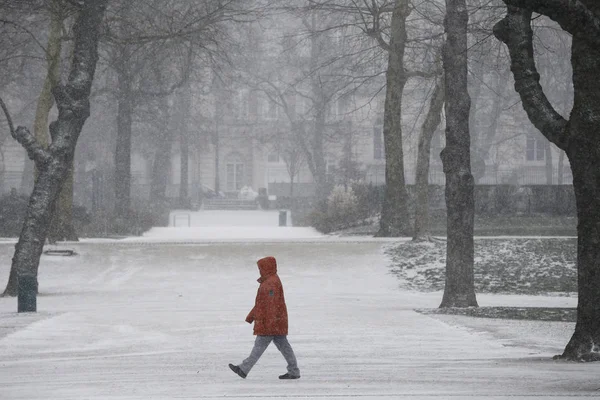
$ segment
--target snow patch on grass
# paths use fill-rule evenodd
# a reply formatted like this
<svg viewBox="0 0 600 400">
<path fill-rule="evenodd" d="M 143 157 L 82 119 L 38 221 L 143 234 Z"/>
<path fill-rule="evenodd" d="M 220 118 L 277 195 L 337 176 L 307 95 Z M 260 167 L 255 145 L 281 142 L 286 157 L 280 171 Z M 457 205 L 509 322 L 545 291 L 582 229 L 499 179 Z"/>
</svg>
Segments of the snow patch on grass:
<svg viewBox="0 0 600 400">
<path fill-rule="evenodd" d="M 543 238 L 483 239 L 475 239 L 475 284 L 477 293 L 542 294 L 570 294 L 577 291 L 576 252 L 576 238 Z M 443 290 L 445 280 L 446 242 L 433 241 L 434 242 L 405 242 L 386 248 L 386 254 L 392 259 L 391 272 L 400 279 L 402 287 L 417 291 L 436 291 Z"/>
</svg>

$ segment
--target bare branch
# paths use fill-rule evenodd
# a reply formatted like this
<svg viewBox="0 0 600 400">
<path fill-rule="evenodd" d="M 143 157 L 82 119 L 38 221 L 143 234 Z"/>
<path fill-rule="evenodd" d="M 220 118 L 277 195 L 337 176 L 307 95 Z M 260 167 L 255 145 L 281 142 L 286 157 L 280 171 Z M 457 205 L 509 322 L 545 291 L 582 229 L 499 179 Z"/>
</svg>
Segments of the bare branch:
<svg viewBox="0 0 600 400">
<path fill-rule="evenodd" d="M 438 76 L 442 73 L 442 69 L 436 69 L 436 70 L 428 72 L 422 71 L 406 71 L 404 75 L 408 78 L 416 77 L 427 78 L 432 78 Z"/>
<path fill-rule="evenodd" d="M 503 0 L 507 5 L 531 10 L 537 13 L 545 15 L 555 21 L 566 31 L 572 34 L 577 34 L 596 44 L 600 44 L 600 19 L 581 0 Z"/>
<path fill-rule="evenodd" d="M 0 97 L 0 105 L 6 117 L 9 127 L 11 135 L 14 139 L 24 147 L 28 154 L 28 157 L 35 162 L 38 167 L 45 165 L 50 161 L 50 154 L 39 144 L 35 138 L 25 126 L 19 126 L 15 131 L 13 122 L 8 109 L 4 101 Z"/>
<path fill-rule="evenodd" d="M 51 157 L 49 152 L 40 145 L 39 143 L 26 127 L 20 125 L 13 134 L 13 138 L 23 146 L 27 152 L 29 158 L 34 161 L 39 170 L 41 169 L 51 161 Z"/>
<path fill-rule="evenodd" d="M 5 103 L 1 97 L 0 98 L 0 105 L 6 117 L 9 127 L 11 135 L 11 136 L 15 137 L 15 132 L 13 122 L 7 107 Z"/>
<path fill-rule="evenodd" d="M 4 24 L 11 25 L 23 31 L 32 38 L 32 39 L 39 48 L 45 53 L 47 52 L 46 48 L 36 37 L 31 31 L 19 24 L 13 21 L 6 20 L 2 19 L 0 19 L 0 23 Z"/>
<path fill-rule="evenodd" d="M 370 12 L 372 16 L 373 20 L 373 27 L 367 27 L 366 30 L 367 35 L 375 39 L 381 48 L 389 52 L 391 48 L 390 44 L 386 42 L 383 38 L 381 31 L 381 26 L 380 22 L 381 14 L 381 10 L 378 9 L 377 4 L 374 0 L 372 0 L 372 3 L 370 7 L 367 4 L 366 0 L 365 0 L 365 4 Z"/>
<path fill-rule="evenodd" d="M 155 91 L 149 91 L 141 89 L 135 91 L 133 96 L 138 96 L 159 98 L 171 95 L 173 93 L 182 86 L 189 81 L 189 79 L 193 63 L 193 47 L 190 46 L 188 49 L 187 60 L 179 80 L 171 84 L 168 88 Z"/>
<path fill-rule="evenodd" d="M 494 26 L 494 35 L 508 46 L 511 59 L 511 68 L 515 81 L 515 89 L 519 93 L 525 110 L 533 124 L 553 143 L 564 150 L 566 146 L 566 129 L 567 122 L 553 107 L 544 92 L 539 82 L 540 77 L 535 64 L 533 49 L 533 31 L 531 27 L 531 21 L 532 11 L 509 6 L 507 16 Z"/>
</svg>

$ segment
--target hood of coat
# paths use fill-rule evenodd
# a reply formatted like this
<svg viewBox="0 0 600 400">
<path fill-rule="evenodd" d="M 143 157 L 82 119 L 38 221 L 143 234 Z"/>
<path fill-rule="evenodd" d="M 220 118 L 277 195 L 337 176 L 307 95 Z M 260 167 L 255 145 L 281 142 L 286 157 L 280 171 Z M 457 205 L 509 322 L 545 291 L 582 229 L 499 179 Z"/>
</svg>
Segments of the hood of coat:
<svg viewBox="0 0 600 400">
<path fill-rule="evenodd" d="M 270 276 L 277 274 L 277 266 L 276 259 L 270 255 L 269 257 L 265 257 L 259 260 L 258 260 L 257 264 L 260 272 L 261 277 L 257 280 L 260 284 Z"/>
</svg>

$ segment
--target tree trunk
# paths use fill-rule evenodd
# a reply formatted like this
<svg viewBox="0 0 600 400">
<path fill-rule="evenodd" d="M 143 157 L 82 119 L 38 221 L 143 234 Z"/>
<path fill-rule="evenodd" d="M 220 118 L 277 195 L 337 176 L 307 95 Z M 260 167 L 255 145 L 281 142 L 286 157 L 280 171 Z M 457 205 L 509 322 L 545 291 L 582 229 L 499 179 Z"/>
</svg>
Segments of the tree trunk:
<svg viewBox="0 0 600 400">
<path fill-rule="evenodd" d="M 578 296 L 577 321 L 574 334 L 561 356 L 567 359 L 600 361 L 600 147 L 597 138 L 600 133 L 600 82 L 599 78 L 600 64 L 600 49 L 587 43 L 584 37 L 574 36 L 572 46 L 573 77 L 575 92 L 575 103 L 567 129 L 570 140 L 566 149 L 573 173 L 573 184 L 576 198 L 578 221 L 577 231 L 578 235 L 578 252 L 577 256 L 578 276 Z"/>
<path fill-rule="evenodd" d="M 98 56 L 97 51 L 99 32 L 107 0 L 87 0 L 82 3 L 73 30 L 75 46 L 69 77 L 66 86 L 56 86 L 53 90 L 59 113 L 58 119 L 49 126 L 52 143 L 48 149 L 44 148 L 26 128 L 20 126 L 12 136 L 27 149 L 29 157 L 33 159 L 39 172 L 30 199 L 23 227 L 13 256 L 11 269 L 16 269 L 17 280 L 25 277 L 37 281 L 39 262 L 51 220 L 52 209 L 73 159 L 77 141 L 83 125 L 89 114 L 89 97 Z M 16 291 L 11 293 L 9 286 L 3 295 L 17 295 Z"/>
<path fill-rule="evenodd" d="M 150 196 L 150 201 L 153 206 L 164 206 L 166 202 L 166 191 L 168 183 L 168 176 L 170 172 L 170 163 L 171 159 L 170 154 L 170 148 L 171 142 L 168 140 L 161 140 L 162 147 L 157 149 L 154 156 L 152 174 Z"/>
<path fill-rule="evenodd" d="M 215 156 L 214 165 L 215 173 L 214 188 L 215 192 L 218 196 L 221 190 L 220 185 L 220 151 L 219 128 L 219 123 L 217 120 L 216 127 L 214 137 L 214 146 Z"/>
<path fill-rule="evenodd" d="M 171 139 L 165 123 L 165 131 L 160 133 L 160 137 L 157 142 L 154 157 L 151 181 L 150 200 L 152 205 L 161 207 L 165 205 L 166 201 L 166 191 L 168 183 L 168 177 L 171 171 L 170 167 L 171 157 Z"/>
<path fill-rule="evenodd" d="M 62 10 L 58 0 L 53 0 L 50 9 L 50 25 L 46 55 L 47 66 L 46 75 L 42 89 L 38 98 L 34 123 L 34 136 L 37 142 L 46 149 L 49 143 L 48 130 L 48 124 L 49 114 L 54 104 L 54 99 L 52 95 L 52 89 L 59 83 L 60 77 L 60 68 L 62 41 L 61 35 L 63 27 Z M 4 295 L 16 296 L 18 288 L 16 265 L 13 263 L 9 276 L 9 280 Z M 32 174 L 34 183 L 40 172 L 36 169 L 34 164 L 26 160 L 23 174 Z M 28 178 L 23 177 L 21 185 L 29 187 L 30 182 L 25 183 Z"/>
<path fill-rule="evenodd" d="M 410 229 L 404 171 L 402 136 L 402 95 L 407 79 L 404 68 L 404 54 L 407 37 L 406 30 L 406 19 L 408 15 L 408 0 L 396 0 L 391 22 L 391 33 L 389 45 L 388 67 L 386 73 L 386 96 L 384 110 L 384 118 L 383 131 L 386 166 L 385 174 L 386 184 L 380 220 L 380 226 L 377 236 L 388 237 L 406 236 L 410 234 Z"/>
<path fill-rule="evenodd" d="M 74 177 L 74 165 L 72 161 L 67 176 L 59 194 L 54 210 L 50 230 L 48 234 L 48 239 L 50 243 L 55 243 L 58 241 L 78 241 L 78 239 L 73 222 L 73 199 Z M 58 43 L 60 46 L 63 26 L 61 13 L 52 13 L 57 15 L 53 18 L 58 18 L 60 22 L 57 21 L 57 32 L 56 32 Z M 62 0 L 55 0 L 55 7 L 59 8 Z M 60 61 L 60 48 L 57 54 L 58 62 Z M 57 69 L 57 82 L 59 77 L 59 73 Z"/>
<path fill-rule="evenodd" d="M 431 98 L 428 113 L 423 124 L 418 144 L 418 151 L 416 171 L 416 187 L 415 216 L 413 240 L 415 241 L 424 239 L 428 236 L 429 222 L 429 174 L 430 160 L 431 140 L 441 121 L 441 113 L 443 108 L 445 96 L 444 93 L 444 82 L 443 78 L 437 81 Z"/>
<path fill-rule="evenodd" d="M 134 102 L 132 94 L 131 81 L 125 69 L 127 66 L 123 63 L 122 67 L 117 69 L 118 81 L 119 86 L 117 118 L 117 139 L 115 151 L 115 174 L 114 178 L 115 196 L 115 217 L 125 219 L 129 212 L 131 201 L 130 195 L 131 191 L 131 157 L 132 135 L 132 116 L 134 109 Z"/>
<path fill-rule="evenodd" d="M 326 126 L 324 109 L 326 104 L 322 104 L 317 113 L 313 127 L 311 144 L 311 148 L 314 166 L 312 171 L 316 184 L 316 191 L 317 201 L 321 203 L 325 202 L 329 194 L 330 186 L 327 175 L 327 167 L 325 158 L 324 139 Z"/>
<path fill-rule="evenodd" d="M 113 63 L 117 78 L 118 89 L 117 94 L 117 130 L 116 135 L 114 184 L 115 196 L 114 214 L 118 222 L 116 226 L 121 227 L 130 214 L 131 202 L 131 163 L 133 114 L 138 100 L 134 93 L 134 77 L 135 73 L 134 56 L 135 51 L 129 41 L 134 34 L 132 28 L 128 23 L 128 19 L 132 17 L 134 2 L 123 2 L 119 13 L 121 18 L 114 32 L 124 40 L 120 44 L 116 44 L 116 53 L 113 57 Z"/>
<path fill-rule="evenodd" d="M 306 158 L 309 162 L 309 167 L 316 185 L 317 208 L 326 213 L 327 202 L 330 186 L 328 180 L 324 143 L 326 132 L 326 110 L 330 104 L 331 98 L 331 94 L 327 92 L 322 83 L 322 77 L 319 71 L 321 66 L 320 61 L 323 36 L 321 34 L 316 11 L 312 12 L 310 26 L 311 37 L 310 60 L 310 71 L 317 71 L 312 73 L 310 78 L 314 112 L 314 121 L 309 137 L 309 146 L 303 146 Z"/>
<path fill-rule="evenodd" d="M 58 241 L 78 241 L 78 237 L 73 224 L 73 202 L 74 168 L 73 161 L 71 161 L 66 177 L 61 189 L 57 200 L 55 206 L 50 230 L 48 234 L 48 239 L 50 243 L 55 243 Z"/>
<path fill-rule="evenodd" d="M 180 173 L 180 179 L 179 202 L 182 207 L 187 208 L 190 206 L 189 189 L 189 145 L 188 132 L 180 131 L 181 158 Z"/>
<path fill-rule="evenodd" d="M 578 294 L 577 321 L 574 333 L 561 356 L 566 359 L 573 360 L 600 361 L 600 208 L 600 151 L 597 141 L 588 136 L 588 141 L 582 140 L 572 146 L 569 158 L 572 166 L 577 208 L 578 222 L 577 230 L 578 236 L 577 256 L 578 276 Z M 571 129 L 571 135 L 579 132 L 600 132 L 600 124 L 587 121 Z M 597 83 L 595 91 L 600 87 Z M 584 126 L 590 129 L 589 131 Z"/>
<path fill-rule="evenodd" d="M 474 245 L 473 240 L 474 218 L 474 182 L 470 166 L 470 148 L 469 125 L 470 97 L 467 88 L 467 38 L 468 14 L 465 0 L 446 0 L 446 10 L 445 27 L 447 38 L 443 53 L 446 97 L 449 101 L 445 102 L 446 118 L 446 145 L 441 154 L 446 181 L 445 195 L 447 208 L 447 241 L 446 280 L 443 298 L 440 307 L 466 307 L 477 306 L 474 285 Z"/>
<path fill-rule="evenodd" d="M 585 23 L 581 18 L 591 15 L 597 20 L 600 15 L 600 8 L 596 1 L 586 0 L 548 4 L 513 0 L 504 0 L 509 5 L 506 17 L 493 28 L 496 37 L 507 44 L 511 58 L 511 67 L 515 80 L 515 88 L 519 94 L 524 108 L 532 122 L 548 140 L 566 152 L 573 172 L 573 183 L 576 199 L 578 222 L 577 230 L 578 236 L 577 256 L 578 288 L 577 322 L 574 333 L 560 358 L 571 360 L 600 360 L 600 270 L 600 148 L 597 137 L 600 132 L 600 81 L 597 74 L 600 69 L 600 50 L 594 42 L 595 37 L 585 34 L 586 29 L 594 25 Z M 537 11 L 552 14 L 572 35 L 572 52 L 571 61 L 573 70 L 574 104 L 569 121 L 565 120 L 551 105 L 539 83 L 539 75 L 535 66 L 532 29 L 531 24 L 532 10 L 516 8 L 520 5 L 534 7 Z M 584 9 L 588 12 L 576 13 L 574 8 Z"/>
<path fill-rule="evenodd" d="M 38 99 L 34 124 L 34 135 L 39 144 L 47 148 L 49 143 L 48 130 L 48 124 L 49 114 L 54 104 L 54 99 L 52 95 L 52 89 L 59 83 L 60 77 L 60 67 L 62 43 L 62 37 L 63 23 L 61 6 L 59 0 L 53 0 L 51 4 L 50 16 L 51 16 L 47 50 L 46 54 L 47 68 L 47 72 L 42 90 Z"/>
</svg>

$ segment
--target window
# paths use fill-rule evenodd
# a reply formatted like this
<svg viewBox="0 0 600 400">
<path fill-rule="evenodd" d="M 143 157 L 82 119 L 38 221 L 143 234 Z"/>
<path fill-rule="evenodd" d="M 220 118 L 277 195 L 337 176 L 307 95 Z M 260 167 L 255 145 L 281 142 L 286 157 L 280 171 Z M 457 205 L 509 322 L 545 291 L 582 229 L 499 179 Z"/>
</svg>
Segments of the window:
<svg viewBox="0 0 600 400">
<path fill-rule="evenodd" d="M 241 159 L 238 155 L 229 156 L 226 165 L 226 178 L 227 180 L 226 185 L 227 191 L 231 192 L 235 191 L 239 191 L 244 185 L 244 165 Z"/>
<path fill-rule="evenodd" d="M 545 159 L 546 144 L 545 139 L 536 135 L 528 135 L 526 141 L 526 161 L 544 161 Z"/>
<path fill-rule="evenodd" d="M 280 158 L 279 153 L 275 152 L 273 152 L 268 154 L 268 162 L 271 163 L 278 163 L 280 162 Z"/>
<path fill-rule="evenodd" d="M 373 131 L 373 158 L 376 160 L 381 160 L 385 158 L 385 155 L 383 141 L 383 125 L 379 124 L 383 121 L 378 121 L 378 124 L 375 125 Z"/>
</svg>

